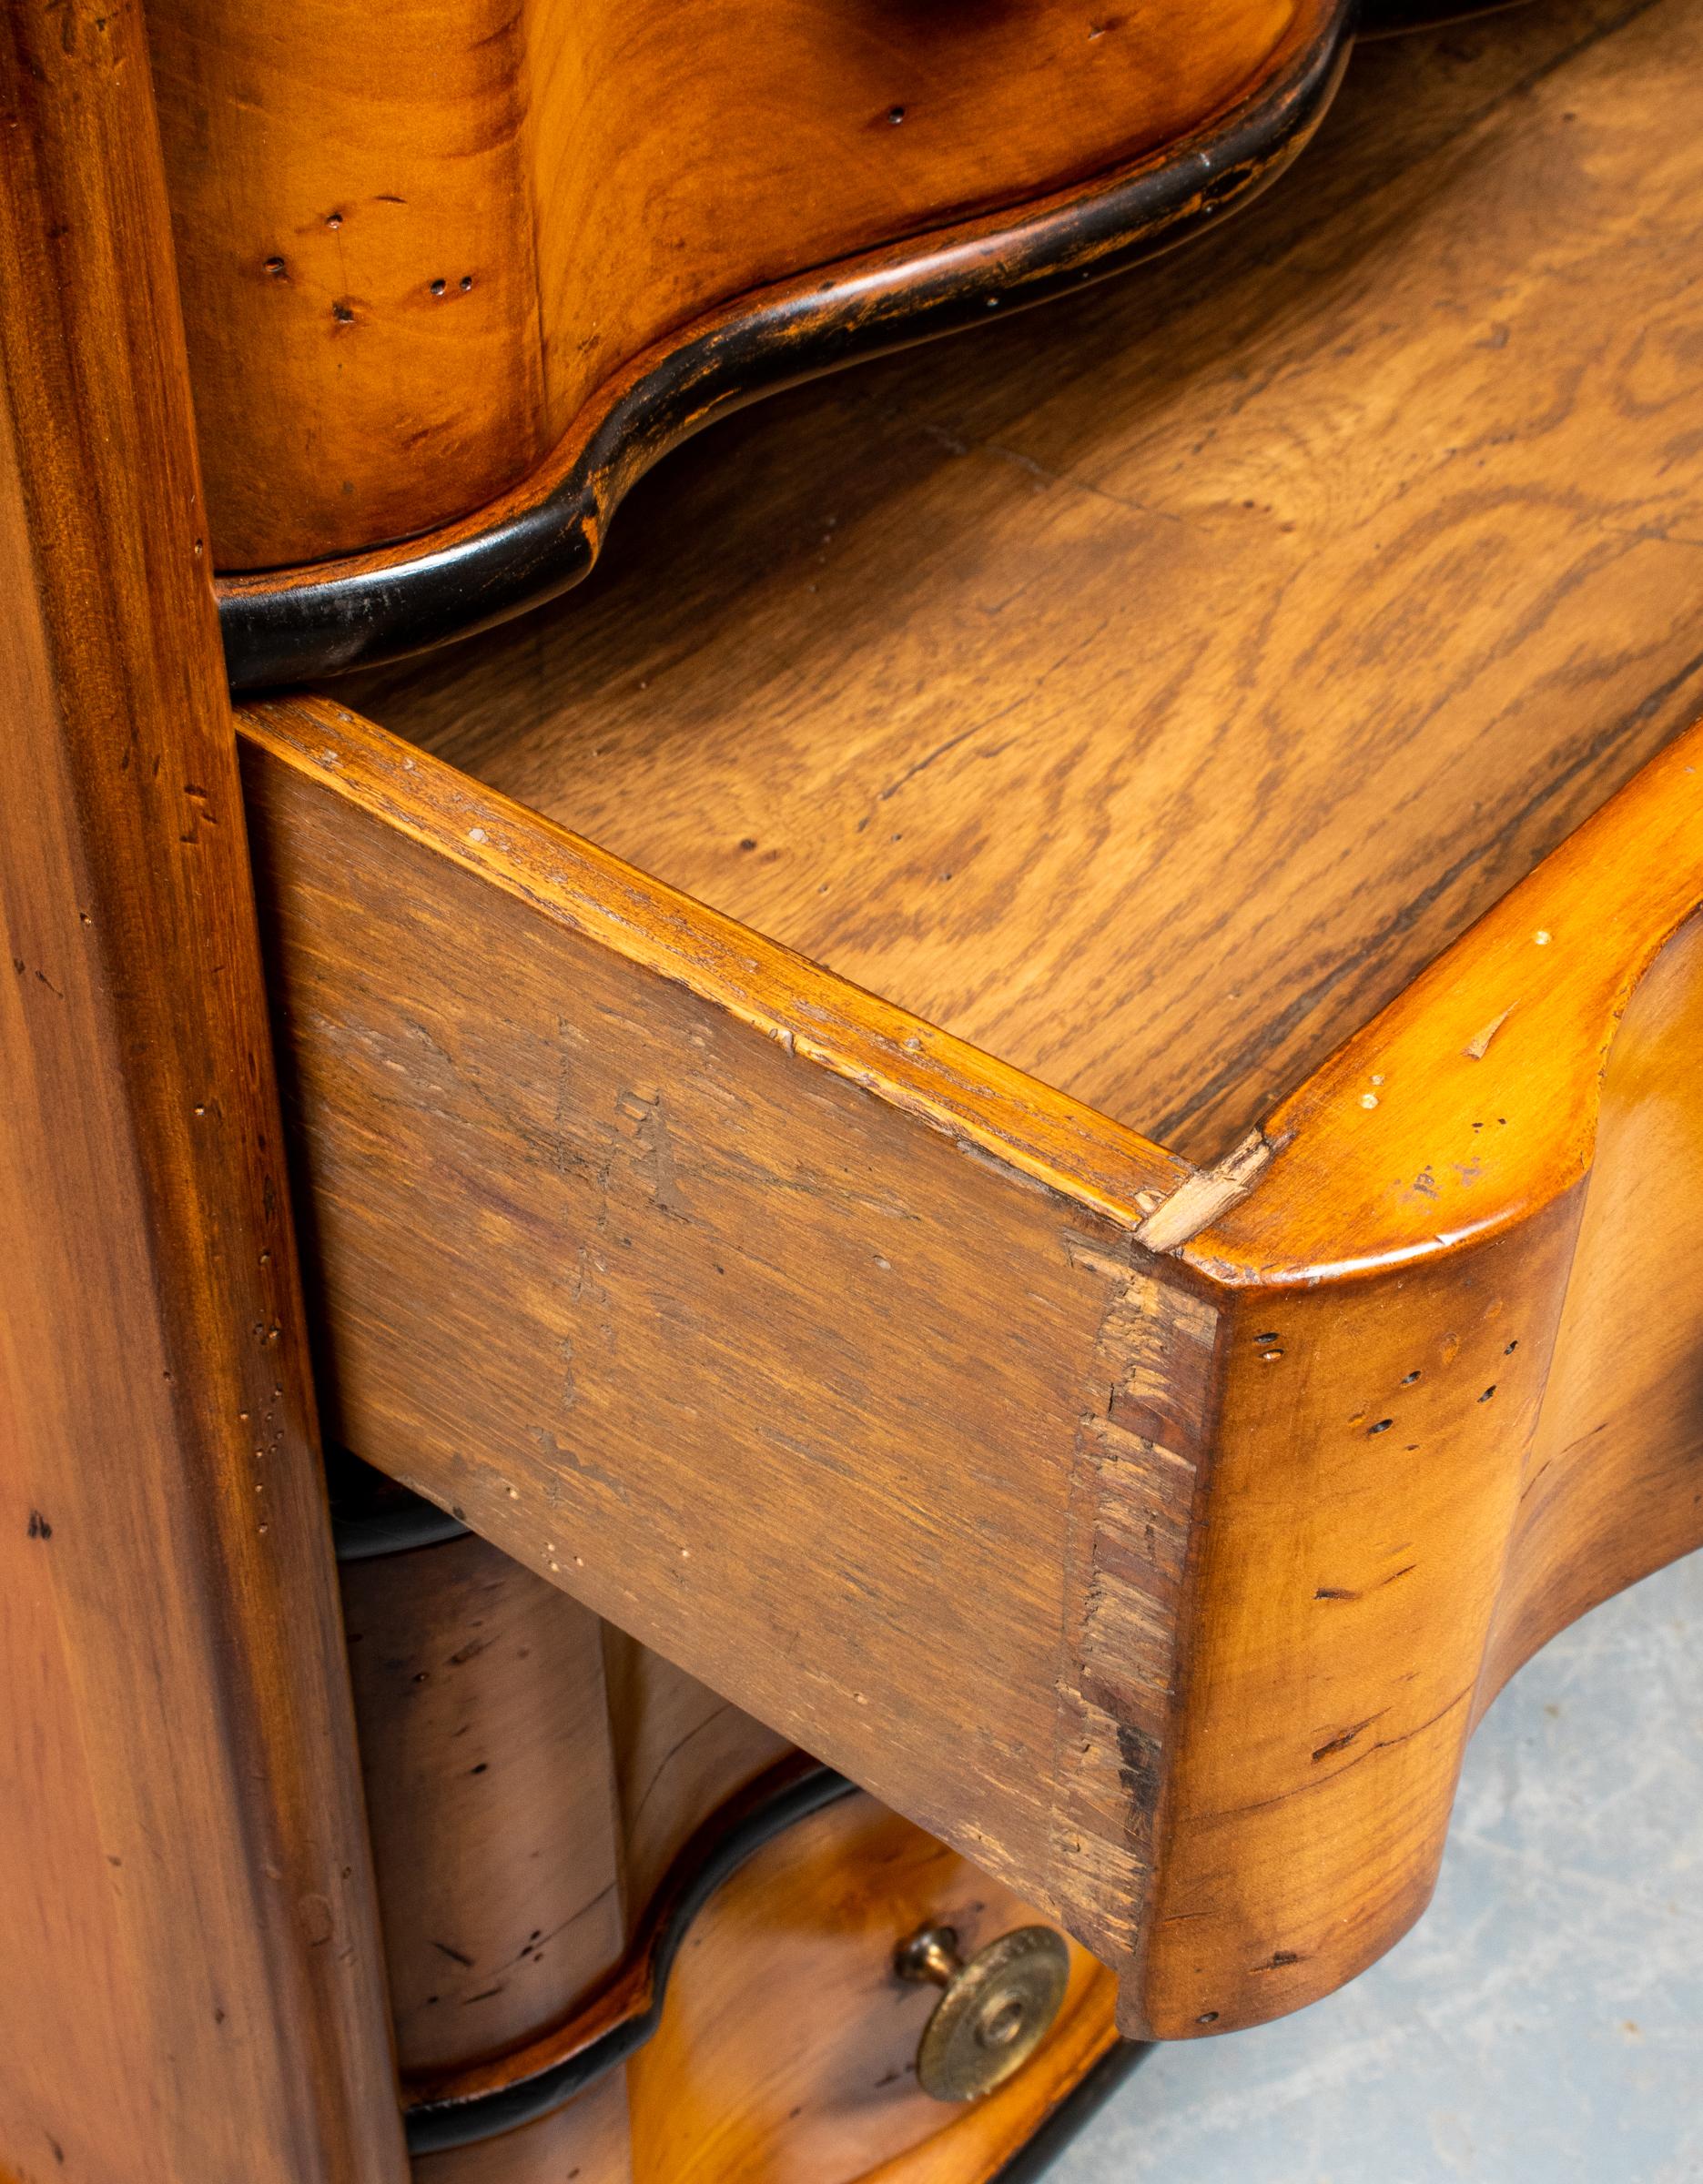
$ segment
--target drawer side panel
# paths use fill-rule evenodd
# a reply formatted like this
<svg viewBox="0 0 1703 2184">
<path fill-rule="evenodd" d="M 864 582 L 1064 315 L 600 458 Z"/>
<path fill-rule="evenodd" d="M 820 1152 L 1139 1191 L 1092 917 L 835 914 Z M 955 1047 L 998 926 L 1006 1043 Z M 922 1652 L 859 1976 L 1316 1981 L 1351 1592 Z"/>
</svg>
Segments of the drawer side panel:
<svg viewBox="0 0 1703 2184">
<path fill-rule="evenodd" d="M 769 1036 L 715 1000 L 593 936 L 573 887 L 600 886 L 597 854 L 330 708 L 277 708 L 245 753 L 251 825 L 334 1431 L 364 1458 L 455 1510 L 498 1545 L 1051 1909 L 1083 1940 L 1113 1959 L 1133 1947 L 1145 1894 L 1197 1452 L 1181 1418 L 1199 1415 L 1213 1319 L 1181 1269 L 1161 1285 L 1130 1234 L 1176 1169 L 1127 1134 L 1108 1136 L 1095 1175 L 1124 1163 L 1132 1203 L 1118 1218 L 1100 1183 L 1071 1191 L 1049 1155 L 1005 1156 L 990 1093 L 974 1140 L 916 1080 L 912 1108 L 802 1051 L 830 1009 Z M 531 839 L 528 888 L 496 884 L 442 846 L 409 798 L 434 800 L 446 839 Z M 1196 1391 L 1167 1395 L 1162 1356 L 1181 1310 Z M 840 1009 L 880 1007 L 796 961 Z M 978 1058 L 955 1048 L 949 1067 L 968 1081 Z M 714 923 L 675 897 L 670 915 Z"/>
</svg>

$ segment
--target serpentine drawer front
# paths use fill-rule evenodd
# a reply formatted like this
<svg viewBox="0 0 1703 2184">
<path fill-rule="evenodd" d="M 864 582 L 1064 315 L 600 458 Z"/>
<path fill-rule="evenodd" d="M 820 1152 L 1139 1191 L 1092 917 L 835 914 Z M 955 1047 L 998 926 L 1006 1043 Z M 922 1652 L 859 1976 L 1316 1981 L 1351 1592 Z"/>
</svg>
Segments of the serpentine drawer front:
<svg viewBox="0 0 1703 2184">
<path fill-rule="evenodd" d="M 1703 1538 L 1703 751 L 1695 408 L 1698 0 L 1533 11 L 1514 88 L 1505 44 L 1471 45 L 1389 125 L 1389 76 L 1355 76 L 1311 158 L 1315 187 L 1276 194 L 1226 244 L 990 335 L 796 393 L 706 438 L 631 501 L 600 577 L 563 610 L 320 694 L 262 698 L 244 713 L 246 792 L 336 1432 L 362 1455 L 974 1861 L 1117 1971 L 1124 2030 L 1175 2037 L 1262 2021 L 1326 1993 L 1389 1946 L 1427 1899 L 1467 1734 L 1506 1675 L 1571 1617 Z"/>
</svg>

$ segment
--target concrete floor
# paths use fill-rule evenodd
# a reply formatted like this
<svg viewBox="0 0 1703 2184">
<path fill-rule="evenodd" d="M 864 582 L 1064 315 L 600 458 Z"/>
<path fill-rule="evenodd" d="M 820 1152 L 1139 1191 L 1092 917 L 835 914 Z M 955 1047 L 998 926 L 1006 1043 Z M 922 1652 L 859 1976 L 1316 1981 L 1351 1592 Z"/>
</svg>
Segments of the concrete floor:
<svg viewBox="0 0 1703 2184">
<path fill-rule="evenodd" d="M 1495 1703 L 1469 1749 L 1439 1892 L 1419 1927 L 1359 1982 L 1298 2017 L 1258 2030 L 1161 2050 L 1132 2078 L 1051 2170 L 1048 2184 L 1688 2184 L 1703 2178 L 1703 1554 L 1670 1568 L 1585 1619 L 1533 1661 Z"/>
</svg>

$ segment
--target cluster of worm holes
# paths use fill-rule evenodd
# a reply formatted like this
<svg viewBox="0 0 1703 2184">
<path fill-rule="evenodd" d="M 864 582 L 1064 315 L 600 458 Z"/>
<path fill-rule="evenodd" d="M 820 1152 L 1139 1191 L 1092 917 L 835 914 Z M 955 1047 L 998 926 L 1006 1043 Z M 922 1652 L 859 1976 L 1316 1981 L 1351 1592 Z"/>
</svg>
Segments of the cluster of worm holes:
<svg viewBox="0 0 1703 2184">
<path fill-rule="evenodd" d="M 1262 1362 L 1268 1364 L 1281 1360 L 1284 1354 L 1279 1330 L 1257 1333 L 1252 1339 Z M 1395 1420 L 1385 1416 L 1364 1428 L 1368 1437 L 1379 1436 L 1392 1429 Z M 1402 1376 L 1399 1385 L 1406 1389 L 1416 1384 L 1424 1378 L 1422 1369 L 1415 1368 Z M 1201 2012 L 1195 2021 L 1201 2026 L 1217 2021 L 1220 2013 L 1214 2009 Z M 1476 1400 L 1481 1403 L 1490 1401 L 1496 1393 L 1497 1383 L 1492 1381 Z M 1272 1961 L 1273 1966 L 1297 1961 L 1289 1952 L 1281 1952 Z M 1515 1338 L 1505 1343 L 1503 1355 L 1510 1355 L 1519 1348 L 1519 1340 Z M 1318 1596 L 1323 1599 L 1339 1597 L 1329 1590 L 1322 1590 Z"/>
<path fill-rule="evenodd" d="M 1279 1331 L 1272 1330 L 1257 1334 L 1252 1338 L 1262 1363 L 1271 1364 L 1282 1360 L 1284 1354 Z M 1393 1428 L 1394 1417 L 1384 1417 L 1366 1426 L 1365 1431 L 1368 1438 L 1381 1435 Z M 1412 1387 L 1423 1378 L 1420 1369 L 1414 1369 L 1402 1377 L 1400 1386 Z M 1497 1383 L 1492 1381 L 1476 1399 L 1481 1404 L 1491 1400 L 1496 1394 Z M 1510 1355 L 1520 1347 L 1516 1337 L 1505 1344 L 1503 1355 Z"/>
<path fill-rule="evenodd" d="M 272 254 L 263 260 L 263 271 L 275 281 L 289 278 L 289 265 L 283 255 Z M 338 298 L 330 306 L 333 318 L 340 325 L 353 324 L 356 313 L 347 298 Z M 442 298 L 448 291 L 450 284 L 444 277 L 435 277 L 426 284 L 430 294 L 434 298 Z M 345 216 L 335 210 L 327 216 L 324 222 L 326 228 L 334 232 L 342 227 Z M 461 294 L 470 293 L 475 284 L 471 274 L 462 274 L 455 284 Z"/>
</svg>

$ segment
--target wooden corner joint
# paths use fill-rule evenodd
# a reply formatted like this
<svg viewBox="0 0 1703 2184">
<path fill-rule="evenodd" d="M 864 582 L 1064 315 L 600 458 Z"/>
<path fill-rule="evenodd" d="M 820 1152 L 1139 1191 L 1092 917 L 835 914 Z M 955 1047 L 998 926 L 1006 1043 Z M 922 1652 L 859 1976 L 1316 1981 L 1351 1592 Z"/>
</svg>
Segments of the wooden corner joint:
<svg viewBox="0 0 1703 2184">
<path fill-rule="evenodd" d="M 1175 2038 L 1259 2023 L 1314 2001 L 1370 1965 L 1419 1916 L 1434 1884 L 1463 1749 L 1476 1720 L 1519 1663 L 1588 1607 L 1703 1541 L 1693 1481 L 1703 1447 L 1685 1364 L 1703 1340 L 1703 1105 L 1687 1061 L 1703 1043 L 1703 802 L 1694 730 L 1220 1164 L 1189 1178 L 1132 1230 L 1131 1272 L 1110 1294 L 1077 1444 L 1060 1707 L 1056 1850 L 1076 1932 L 1119 1969 L 1124 2031 Z"/>
</svg>

